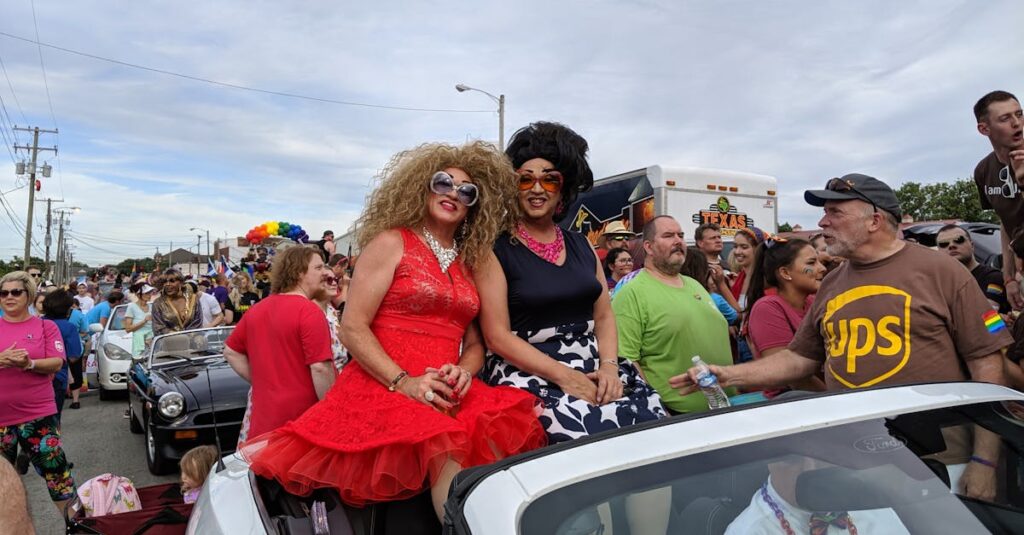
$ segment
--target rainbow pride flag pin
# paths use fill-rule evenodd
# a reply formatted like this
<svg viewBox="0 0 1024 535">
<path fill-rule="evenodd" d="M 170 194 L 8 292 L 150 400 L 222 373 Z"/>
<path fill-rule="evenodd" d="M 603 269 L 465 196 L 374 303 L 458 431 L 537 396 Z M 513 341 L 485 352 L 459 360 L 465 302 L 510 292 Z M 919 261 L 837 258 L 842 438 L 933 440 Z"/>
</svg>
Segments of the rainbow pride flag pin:
<svg viewBox="0 0 1024 535">
<path fill-rule="evenodd" d="M 989 333 L 995 333 L 1007 327 L 1001 316 L 995 310 L 990 310 L 982 316 Z"/>
</svg>

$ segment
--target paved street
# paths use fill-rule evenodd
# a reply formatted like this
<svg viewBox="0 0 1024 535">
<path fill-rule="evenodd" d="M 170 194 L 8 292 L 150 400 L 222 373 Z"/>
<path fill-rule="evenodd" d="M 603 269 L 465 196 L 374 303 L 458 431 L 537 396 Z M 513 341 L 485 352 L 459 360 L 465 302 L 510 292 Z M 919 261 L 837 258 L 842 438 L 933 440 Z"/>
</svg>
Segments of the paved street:
<svg viewBox="0 0 1024 535">
<path fill-rule="evenodd" d="M 138 488 L 162 482 L 177 481 L 178 475 L 156 476 L 149 473 L 145 459 L 143 435 L 130 434 L 127 420 L 122 417 L 126 404 L 124 399 L 100 402 L 97 392 L 93 391 L 81 397 L 81 410 L 69 410 L 66 405 L 63 413 L 62 436 L 66 453 L 70 461 L 74 463 L 73 474 L 78 485 L 93 477 L 108 472 L 130 478 Z M 22 479 L 26 487 L 36 529 L 39 534 L 63 534 L 64 522 L 49 500 L 44 481 L 31 469 Z"/>
</svg>

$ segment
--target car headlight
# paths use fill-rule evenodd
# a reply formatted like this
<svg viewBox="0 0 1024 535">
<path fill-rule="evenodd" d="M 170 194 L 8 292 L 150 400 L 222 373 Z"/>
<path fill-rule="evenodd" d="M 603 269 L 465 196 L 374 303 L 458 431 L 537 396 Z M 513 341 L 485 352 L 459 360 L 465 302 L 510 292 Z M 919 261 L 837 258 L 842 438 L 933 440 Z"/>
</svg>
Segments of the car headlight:
<svg viewBox="0 0 1024 535">
<path fill-rule="evenodd" d="M 177 392 L 169 392 L 162 395 L 158 401 L 158 410 L 160 414 L 167 418 L 176 418 L 184 412 L 185 404 L 183 396 Z"/>
<path fill-rule="evenodd" d="M 113 343 L 107 343 L 103 345 L 105 355 L 108 359 L 115 360 L 131 360 L 132 357 L 131 353 Z"/>
</svg>

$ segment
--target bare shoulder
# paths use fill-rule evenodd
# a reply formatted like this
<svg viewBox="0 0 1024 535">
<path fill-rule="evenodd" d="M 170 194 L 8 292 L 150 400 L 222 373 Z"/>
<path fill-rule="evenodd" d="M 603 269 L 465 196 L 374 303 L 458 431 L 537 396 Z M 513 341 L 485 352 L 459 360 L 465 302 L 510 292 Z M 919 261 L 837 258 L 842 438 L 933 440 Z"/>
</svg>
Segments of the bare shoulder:
<svg viewBox="0 0 1024 535">
<path fill-rule="evenodd" d="M 362 256 L 370 255 L 379 258 L 385 258 L 400 257 L 404 249 L 404 240 L 400 229 L 390 229 L 379 234 L 370 241 L 362 251 Z"/>
<path fill-rule="evenodd" d="M 491 279 L 498 275 L 504 275 L 501 265 L 492 249 L 486 252 L 482 258 L 477 263 L 472 270 L 472 277 L 478 282 L 482 279 L 486 280 Z"/>
</svg>

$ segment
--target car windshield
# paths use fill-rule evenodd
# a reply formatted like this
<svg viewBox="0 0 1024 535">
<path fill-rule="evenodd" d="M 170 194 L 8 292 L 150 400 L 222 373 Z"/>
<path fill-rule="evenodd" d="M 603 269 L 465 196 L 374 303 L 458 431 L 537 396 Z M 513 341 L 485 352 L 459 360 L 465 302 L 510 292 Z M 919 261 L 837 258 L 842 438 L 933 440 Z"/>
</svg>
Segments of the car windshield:
<svg viewBox="0 0 1024 535">
<path fill-rule="evenodd" d="M 110 323 L 109 330 L 124 330 L 123 320 L 126 314 L 127 308 L 125 307 L 117 307 L 109 321 Z"/>
<path fill-rule="evenodd" d="M 180 332 L 159 337 L 154 340 L 152 350 L 153 363 L 164 361 L 173 361 L 198 357 L 217 356 L 223 353 L 224 344 L 234 327 L 224 327 Z"/>
<path fill-rule="evenodd" d="M 1024 440 L 1024 403 L 996 402 L 907 414 L 789 435 L 682 457 L 580 481 L 543 496 L 528 506 L 521 517 L 520 534 L 645 533 L 640 527 L 651 518 L 668 518 L 669 533 L 721 534 L 809 532 L 812 523 L 821 520 L 821 514 L 832 513 L 836 526 L 852 524 L 861 533 L 1024 533 L 1024 494 L 1021 483 L 1024 468 L 1020 453 Z M 959 495 L 967 480 L 989 482 L 992 496 L 975 499 Z M 994 444 L 992 458 L 972 462 L 973 445 L 980 436 Z M 848 532 L 825 524 L 827 533 Z M 972 475 L 961 479 L 967 469 Z"/>
</svg>

